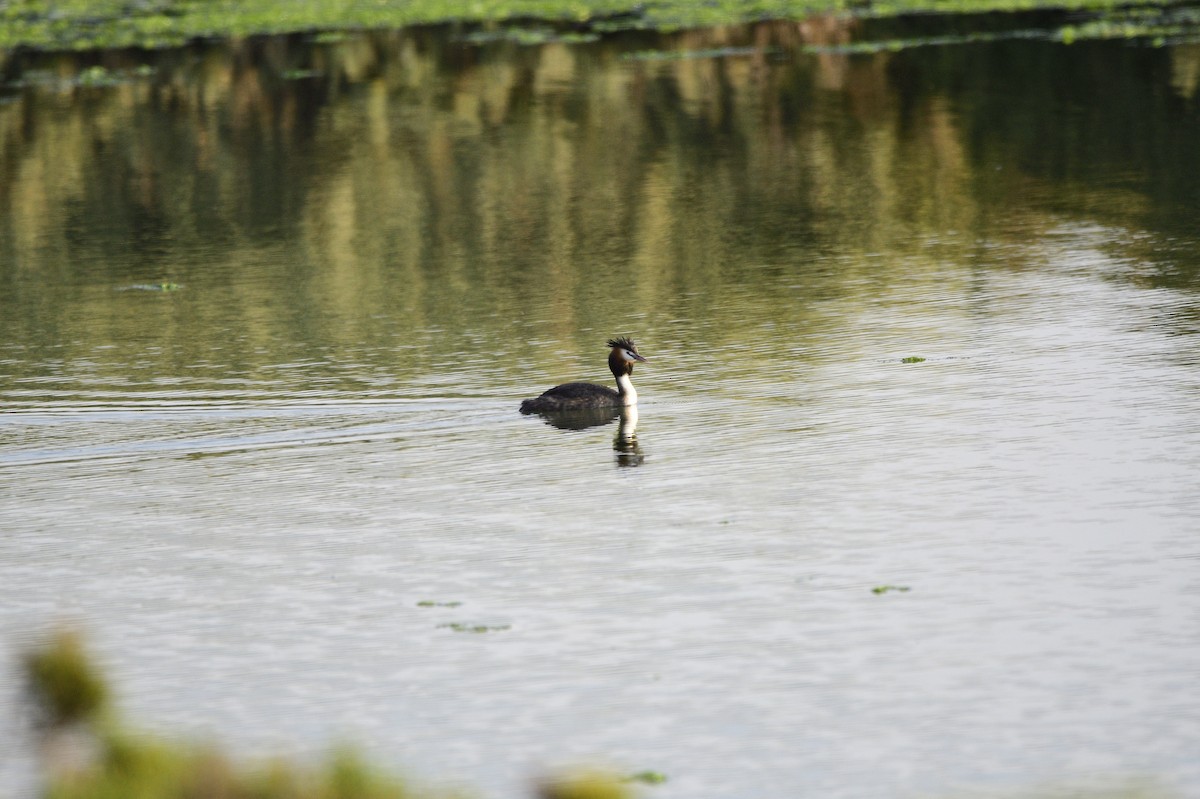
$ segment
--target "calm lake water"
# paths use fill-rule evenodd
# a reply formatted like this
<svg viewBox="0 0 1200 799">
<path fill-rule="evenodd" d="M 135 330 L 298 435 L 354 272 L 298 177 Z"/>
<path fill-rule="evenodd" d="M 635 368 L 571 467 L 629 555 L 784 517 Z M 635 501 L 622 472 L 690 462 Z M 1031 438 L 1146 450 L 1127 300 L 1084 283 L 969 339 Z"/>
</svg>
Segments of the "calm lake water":
<svg viewBox="0 0 1200 799">
<path fill-rule="evenodd" d="M 533 778 L 574 763 L 667 774 L 656 799 L 1022 796 L 1044 786 L 1144 787 L 1154 796 L 1200 796 L 1200 108 L 1200 46 L 1016 41 L 849 55 L 832 48 L 863 33 L 855 23 L 821 20 L 669 35 L 631 33 L 583 43 L 441 30 L 220 43 L 158 53 L 13 57 L 0 99 L 0 630 L 0 796 L 25 797 L 31 772 L 15 668 L 18 653 L 64 619 L 85 628 L 130 720 L 165 735 L 219 739 L 246 756 L 324 752 L 332 742 L 355 741 L 389 769 L 497 799 L 527 796 Z M 605 339 L 628 333 L 651 361 L 634 375 L 642 399 L 637 418 L 572 429 L 516 413 L 520 401 L 568 379 L 607 382 Z"/>
</svg>

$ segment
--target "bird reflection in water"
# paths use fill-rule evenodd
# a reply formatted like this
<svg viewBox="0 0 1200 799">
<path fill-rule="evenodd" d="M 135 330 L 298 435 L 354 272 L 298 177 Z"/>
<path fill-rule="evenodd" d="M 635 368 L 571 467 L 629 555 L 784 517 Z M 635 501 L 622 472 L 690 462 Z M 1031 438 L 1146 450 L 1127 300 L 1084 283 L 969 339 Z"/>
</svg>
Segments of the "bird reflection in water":
<svg viewBox="0 0 1200 799">
<path fill-rule="evenodd" d="M 582 430 L 597 426 L 609 424 L 621 415 L 621 407 L 605 407 L 603 408 L 591 408 L 561 411 L 544 411 L 534 413 L 547 424 L 558 429 L 571 430 Z"/>
<path fill-rule="evenodd" d="M 626 407 L 594 408 L 552 412 L 541 412 L 536 414 L 548 425 L 562 430 L 581 430 L 609 424 L 619 418 L 620 422 L 613 440 L 613 448 L 616 453 L 616 463 L 623 467 L 642 465 L 645 457 L 635 435 L 638 418 L 637 406 Z"/>
<path fill-rule="evenodd" d="M 619 427 L 614 439 L 613 447 L 616 452 L 616 461 L 618 466 L 629 467 L 640 466 L 645 460 L 636 436 L 636 429 L 638 418 L 638 411 L 636 406 L 629 406 L 621 410 Z"/>
</svg>

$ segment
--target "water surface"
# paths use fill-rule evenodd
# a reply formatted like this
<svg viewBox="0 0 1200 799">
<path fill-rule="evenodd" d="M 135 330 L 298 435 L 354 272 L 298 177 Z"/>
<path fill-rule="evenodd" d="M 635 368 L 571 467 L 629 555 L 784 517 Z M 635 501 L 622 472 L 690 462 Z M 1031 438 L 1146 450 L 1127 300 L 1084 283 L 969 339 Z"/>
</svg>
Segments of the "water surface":
<svg viewBox="0 0 1200 799">
<path fill-rule="evenodd" d="M 1198 251 L 1200 48 L 1014 41 L 856 56 L 803 49 L 853 38 L 858 23 L 815 22 L 529 46 L 437 28 L 328 41 L 277 38 L 99 57 L 115 86 L 79 85 L 87 57 L 28 57 L 0 103 L 0 624 L 6 647 L 0 720 L 9 739 L 22 728 L 13 655 L 60 619 L 83 625 L 136 723 L 167 734 L 219 738 L 245 754 L 322 752 L 332 741 L 356 740 L 380 762 L 426 780 L 466 785 L 489 797 L 525 796 L 532 777 L 571 762 L 668 774 L 657 798 L 943 796 L 1059 785 L 1148 784 L 1164 795 L 1200 793 L 1200 701 L 1193 690 L 1200 647 Z M 637 368 L 637 422 L 567 429 L 515 412 L 519 401 L 563 380 L 606 380 L 604 340 L 630 333 L 652 363 Z M 0 765 L 13 797 L 28 791 L 28 747 L 11 746 Z"/>
</svg>

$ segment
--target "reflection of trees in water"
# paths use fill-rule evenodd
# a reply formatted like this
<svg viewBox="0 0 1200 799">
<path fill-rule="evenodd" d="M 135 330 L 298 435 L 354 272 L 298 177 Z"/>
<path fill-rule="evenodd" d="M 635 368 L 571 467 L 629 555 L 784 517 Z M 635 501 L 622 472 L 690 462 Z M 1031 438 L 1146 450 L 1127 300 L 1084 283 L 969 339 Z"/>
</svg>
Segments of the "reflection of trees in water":
<svg viewBox="0 0 1200 799">
<path fill-rule="evenodd" d="M 158 279 L 165 263 L 184 273 L 243 265 L 283 271 L 278 280 L 240 284 L 229 301 L 246 305 L 248 321 L 285 326 L 294 322 L 271 317 L 272 292 L 284 281 L 343 326 L 348 341 L 365 333 L 363 320 L 401 308 L 413 330 L 455 319 L 467 327 L 495 319 L 522 319 L 560 340 L 628 308 L 704 313 L 719 327 L 737 328 L 742 318 L 710 298 L 755 291 L 770 314 L 773 283 L 760 278 L 837 254 L 838 268 L 795 274 L 816 293 L 863 291 L 890 278 L 889 263 L 902 262 L 905 271 L 975 258 L 980 237 L 1029 234 L 988 228 L 988 208 L 1033 197 L 1055 213 L 1081 202 L 1114 218 L 1155 217 L 1155 200 L 1188 197 L 1196 185 L 1195 112 L 1181 94 L 1195 91 L 1196 48 L 1161 51 L 1092 44 L 1065 49 L 1035 41 L 857 56 L 799 54 L 802 45 L 846 42 L 854 22 L 820 18 L 677 34 L 630 34 L 593 44 L 467 44 L 452 27 L 369 34 L 320 45 L 299 37 L 252 39 L 162 53 L 153 76 L 103 90 L 32 84 L 0 107 L 0 255 L 10 270 L 62 270 L 84 261 L 116 282 Z M 86 57 L 63 55 L 30 62 L 61 76 L 73 75 Z M 648 50 L 736 52 L 724 57 L 639 58 Z M 143 56 L 117 52 L 102 57 L 110 72 L 133 69 Z M 1028 225 L 1044 224 L 1035 204 Z"/>
</svg>

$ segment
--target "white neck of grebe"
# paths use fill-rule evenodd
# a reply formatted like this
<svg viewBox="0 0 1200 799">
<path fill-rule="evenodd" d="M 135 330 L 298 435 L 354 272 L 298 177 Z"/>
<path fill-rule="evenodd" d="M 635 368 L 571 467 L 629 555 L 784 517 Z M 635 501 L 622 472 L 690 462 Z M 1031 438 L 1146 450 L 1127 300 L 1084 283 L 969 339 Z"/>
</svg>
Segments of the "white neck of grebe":
<svg viewBox="0 0 1200 799">
<path fill-rule="evenodd" d="M 631 406 L 636 405 L 638 397 L 629 375 L 623 374 L 616 377 L 617 386 L 624 406 Z"/>
</svg>

